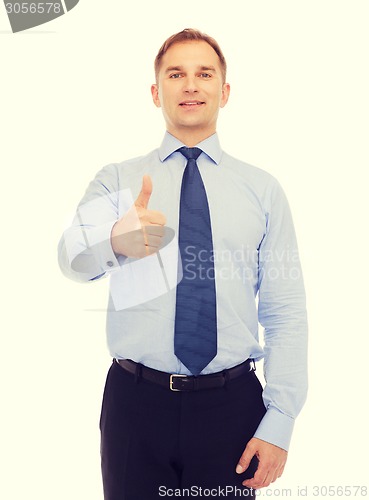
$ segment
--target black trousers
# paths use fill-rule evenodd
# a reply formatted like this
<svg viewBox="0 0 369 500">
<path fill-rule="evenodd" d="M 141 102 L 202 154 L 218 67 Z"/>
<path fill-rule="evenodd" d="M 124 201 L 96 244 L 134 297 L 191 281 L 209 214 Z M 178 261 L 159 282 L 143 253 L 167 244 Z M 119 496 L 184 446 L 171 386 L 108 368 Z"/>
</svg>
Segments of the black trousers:
<svg viewBox="0 0 369 500">
<path fill-rule="evenodd" d="M 242 485 L 243 480 L 254 475 L 258 461 L 254 458 L 248 470 L 240 475 L 235 472 L 236 465 L 247 443 L 254 433 L 265 412 L 261 384 L 253 371 L 227 382 L 225 387 L 191 392 L 175 392 L 144 380 L 137 380 L 114 360 L 107 376 L 100 419 L 102 472 L 105 500 L 153 500 L 173 496 L 188 498 L 206 496 L 213 498 L 252 498 L 254 493 Z"/>
</svg>

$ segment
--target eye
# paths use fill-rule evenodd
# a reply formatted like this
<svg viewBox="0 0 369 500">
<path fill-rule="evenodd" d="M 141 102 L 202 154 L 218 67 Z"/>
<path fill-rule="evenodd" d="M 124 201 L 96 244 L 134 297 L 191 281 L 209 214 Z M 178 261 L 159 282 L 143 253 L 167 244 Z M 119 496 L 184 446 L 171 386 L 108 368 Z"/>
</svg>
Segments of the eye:
<svg viewBox="0 0 369 500">
<path fill-rule="evenodd" d="M 171 74 L 169 78 L 173 79 L 177 79 L 181 77 L 182 75 L 179 73 L 174 73 L 176 74 Z"/>
<path fill-rule="evenodd" d="M 201 73 L 200 76 L 202 78 L 211 78 L 212 75 L 208 73 Z"/>
</svg>

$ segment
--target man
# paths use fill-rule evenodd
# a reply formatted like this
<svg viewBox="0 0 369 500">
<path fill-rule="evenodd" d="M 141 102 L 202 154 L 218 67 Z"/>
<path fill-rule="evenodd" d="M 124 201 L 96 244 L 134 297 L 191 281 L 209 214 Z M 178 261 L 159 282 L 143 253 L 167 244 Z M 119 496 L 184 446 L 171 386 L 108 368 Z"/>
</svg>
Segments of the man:
<svg viewBox="0 0 369 500">
<path fill-rule="evenodd" d="M 307 329 L 304 291 L 292 220 L 286 199 L 277 181 L 267 173 L 233 158 L 221 150 L 216 132 L 218 112 L 228 102 L 230 87 L 226 80 L 226 61 L 215 39 L 188 28 L 170 37 L 162 46 L 155 60 L 156 83 L 151 88 L 154 104 L 162 109 L 167 130 L 161 147 L 146 156 L 105 167 L 91 183 L 79 206 L 74 224 L 64 234 L 59 246 L 59 259 L 62 270 L 69 278 L 90 282 L 110 274 L 111 283 L 107 325 L 108 344 L 113 360 L 106 382 L 100 423 L 103 483 L 106 500 L 137 499 L 147 500 L 178 494 L 199 496 L 199 488 L 208 488 L 213 496 L 237 498 L 242 487 L 251 497 L 254 489 L 268 486 L 282 475 L 295 418 L 303 405 L 306 394 L 306 345 Z M 264 391 L 254 372 L 254 361 L 263 358 L 266 383 Z M 258 320 L 264 328 L 264 350 L 258 342 Z"/>
</svg>

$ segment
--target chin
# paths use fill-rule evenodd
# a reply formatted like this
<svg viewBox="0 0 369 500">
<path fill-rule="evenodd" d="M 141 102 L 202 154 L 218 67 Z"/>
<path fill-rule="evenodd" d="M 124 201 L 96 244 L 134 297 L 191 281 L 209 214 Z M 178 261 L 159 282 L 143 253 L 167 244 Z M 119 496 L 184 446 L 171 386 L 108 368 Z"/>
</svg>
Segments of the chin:
<svg viewBox="0 0 369 500">
<path fill-rule="evenodd" d="M 201 121 L 194 119 L 193 120 L 189 119 L 188 120 L 184 120 L 179 123 L 180 126 L 185 127 L 189 127 L 202 128 L 208 125 L 207 124 L 207 123 L 203 121 Z"/>
</svg>

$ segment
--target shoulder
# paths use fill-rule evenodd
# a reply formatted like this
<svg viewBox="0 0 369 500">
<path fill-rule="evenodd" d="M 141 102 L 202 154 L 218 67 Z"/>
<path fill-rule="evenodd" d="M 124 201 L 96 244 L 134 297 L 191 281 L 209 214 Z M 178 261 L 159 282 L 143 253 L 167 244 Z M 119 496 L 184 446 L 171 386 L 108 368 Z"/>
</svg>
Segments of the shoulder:
<svg viewBox="0 0 369 500">
<path fill-rule="evenodd" d="M 142 165 L 146 165 L 149 163 L 147 162 L 155 161 L 159 160 L 159 149 L 155 149 L 144 155 L 125 160 L 122 161 L 116 164 L 118 169 L 123 169 L 136 168 Z"/>
<path fill-rule="evenodd" d="M 105 179 L 116 180 L 119 184 L 119 179 L 124 176 L 125 177 L 129 176 L 130 174 L 135 175 L 141 170 L 145 173 L 144 170 L 147 169 L 147 166 L 159 161 L 159 155 L 158 148 L 144 155 L 140 156 L 114 163 L 110 163 L 106 165 L 99 170 L 96 175 L 96 179 L 103 181 Z"/>
<path fill-rule="evenodd" d="M 225 168 L 226 173 L 233 177 L 238 182 L 246 188 L 255 192 L 260 198 L 268 198 L 273 194 L 282 189 L 277 179 L 267 171 L 259 167 L 252 165 L 233 156 L 223 151 L 221 161 L 221 166 Z"/>
<path fill-rule="evenodd" d="M 147 172 L 147 166 L 155 163 L 154 159 L 158 157 L 158 150 L 155 150 L 143 156 L 137 157 L 119 162 L 115 163 L 110 163 L 101 168 L 87 187 L 83 200 L 85 202 L 98 196 L 106 194 L 116 193 L 130 186 L 133 179 L 135 180 Z"/>
<path fill-rule="evenodd" d="M 160 150 L 156 149 L 144 155 L 135 157 L 128 159 L 123 160 L 119 162 L 114 163 L 110 163 L 103 167 L 99 172 L 114 172 L 118 174 L 123 171 L 128 171 L 134 168 L 134 170 L 151 162 L 159 160 L 159 151 Z"/>
</svg>

